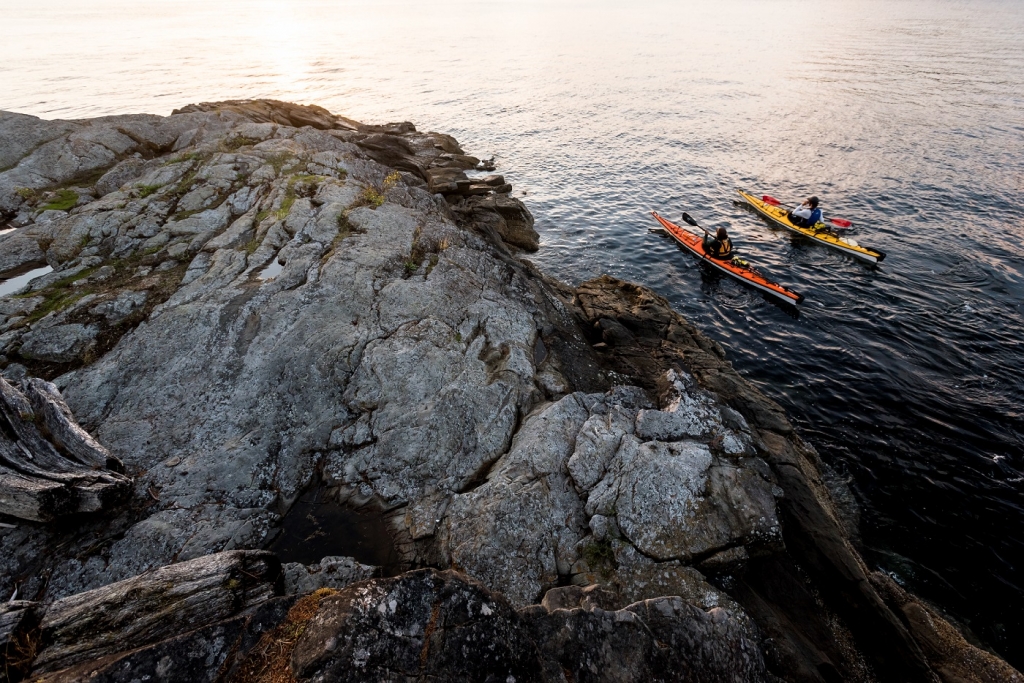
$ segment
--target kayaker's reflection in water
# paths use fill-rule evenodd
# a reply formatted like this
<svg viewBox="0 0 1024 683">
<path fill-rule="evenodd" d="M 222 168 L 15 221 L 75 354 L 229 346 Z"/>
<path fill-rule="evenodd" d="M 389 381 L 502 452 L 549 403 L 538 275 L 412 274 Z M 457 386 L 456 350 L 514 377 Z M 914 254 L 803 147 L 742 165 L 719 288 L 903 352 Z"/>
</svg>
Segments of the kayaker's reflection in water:
<svg viewBox="0 0 1024 683">
<path fill-rule="evenodd" d="M 819 200 L 815 195 L 807 199 L 799 206 L 792 210 L 787 212 L 787 217 L 795 226 L 806 228 L 811 228 L 818 223 L 823 222 L 822 211 L 818 208 Z"/>
<path fill-rule="evenodd" d="M 725 228 L 718 228 L 715 238 L 706 233 L 703 240 L 703 248 L 706 254 L 717 259 L 728 259 L 732 257 L 732 244 Z"/>
</svg>

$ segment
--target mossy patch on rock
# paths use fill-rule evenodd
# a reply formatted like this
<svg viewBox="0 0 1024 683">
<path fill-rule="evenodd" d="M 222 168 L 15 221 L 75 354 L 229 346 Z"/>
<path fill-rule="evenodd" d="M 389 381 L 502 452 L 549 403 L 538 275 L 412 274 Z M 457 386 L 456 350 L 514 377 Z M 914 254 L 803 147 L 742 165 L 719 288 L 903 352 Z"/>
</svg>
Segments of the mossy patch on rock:
<svg viewBox="0 0 1024 683">
<path fill-rule="evenodd" d="M 40 210 L 45 211 L 49 210 L 66 211 L 72 208 L 77 204 L 79 197 L 77 193 L 69 189 L 60 189 L 51 200 L 41 206 Z"/>
</svg>

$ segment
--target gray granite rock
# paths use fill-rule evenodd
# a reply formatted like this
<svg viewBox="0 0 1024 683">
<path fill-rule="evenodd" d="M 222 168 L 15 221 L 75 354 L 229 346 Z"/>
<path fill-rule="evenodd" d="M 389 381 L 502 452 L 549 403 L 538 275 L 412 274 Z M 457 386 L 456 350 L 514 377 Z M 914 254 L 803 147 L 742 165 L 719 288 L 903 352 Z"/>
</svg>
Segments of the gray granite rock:
<svg viewBox="0 0 1024 683">
<path fill-rule="evenodd" d="M 450 562 L 506 594 L 517 606 L 536 602 L 544 588 L 556 585 L 560 577 L 583 577 L 591 581 L 603 569 L 602 560 L 612 564 L 610 538 L 619 538 L 644 555 L 663 561 L 688 562 L 726 549 L 749 544 L 759 552 L 782 544 L 771 481 L 764 477 L 755 462 L 720 460 L 704 442 L 643 441 L 631 433 L 634 421 L 651 412 L 620 401 L 614 392 L 604 395 L 570 395 L 528 417 L 517 434 L 509 453 L 501 458 L 478 489 L 454 498 L 443 520 L 442 542 Z M 710 410 L 697 433 L 710 433 L 716 426 Z"/>
<path fill-rule="evenodd" d="M 0 276 L 9 277 L 16 275 L 34 266 L 40 266 L 46 264 L 44 251 L 40 248 L 38 240 L 22 231 L 18 231 L 4 235 L 0 235 Z"/>
<path fill-rule="evenodd" d="M 73 362 L 83 357 L 94 345 L 99 329 L 95 326 L 74 323 L 52 326 L 30 331 L 21 338 L 21 345 L 18 352 L 23 358 L 58 363 Z"/>
<path fill-rule="evenodd" d="M 348 557 L 326 556 L 316 565 L 303 565 L 299 563 L 287 563 L 282 566 L 285 595 L 304 595 L 323 588 L 340 590 L 353 583 L 371 578 L 376 571 L 374 567 L 362 564 Z"/>
<path fill-rule="evenodd" d="M 103 302 L 91 308 L 90 311 L 94 314 L 103 316 L 109 324 L 116 324 L 138 310 L 144 305 L 148 295 L 146 291 L 133 291 L 129 290 L 121 293 L 114 298 Z"/>
<path fill-rule="evenodd" d="M 718 607 L 706 612 L 676 597 L 639 602 L 619 610 L 603 609 L 599 591 L 581 591 L 574 606 L 571 600 L 550 610 L 537 606 L 515 613 L 504 599 L 452 572 L 418 571 L 391 580 L 379 580 L 354 586 L 335 596 L 324 598 L 295 646 L 291 669 L 298 680 L 413 680 L 403 672 L 417 671 L 420 680 L 566 681 L 634 681 L 677 680 L 754 683 L 768 680 L 760 650 L 759 634 L 750 619 Z"/>
</svg>

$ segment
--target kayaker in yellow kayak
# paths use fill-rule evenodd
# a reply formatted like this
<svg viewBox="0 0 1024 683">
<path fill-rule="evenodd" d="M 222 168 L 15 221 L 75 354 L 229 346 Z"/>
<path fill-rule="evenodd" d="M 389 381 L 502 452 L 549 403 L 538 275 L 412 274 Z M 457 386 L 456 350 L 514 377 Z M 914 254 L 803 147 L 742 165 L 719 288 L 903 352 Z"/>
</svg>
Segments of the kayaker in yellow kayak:
<svg viewBox="0 0 1024 683">
<path fill-rule="evenodd" d="M 720 259 L 727 259 L 731 258 L 733 249 L 731 241 L 725 228 L 717 228 L 715 237 L 711 237 L 710 233 L 705 233 L 702 244 L 704 250 L 707 255 L 713 258 Z"/>
<path fill-rule="evenodd" d="M 812 196 L 807 199 L 799 206 L 787 213 L 787 217 L 795 226 L 806 228 L 812 228 L 819 223 L 823 223 L 822 209 L 818 208 L 819 200 L 816 196 Z"/>
</svg>

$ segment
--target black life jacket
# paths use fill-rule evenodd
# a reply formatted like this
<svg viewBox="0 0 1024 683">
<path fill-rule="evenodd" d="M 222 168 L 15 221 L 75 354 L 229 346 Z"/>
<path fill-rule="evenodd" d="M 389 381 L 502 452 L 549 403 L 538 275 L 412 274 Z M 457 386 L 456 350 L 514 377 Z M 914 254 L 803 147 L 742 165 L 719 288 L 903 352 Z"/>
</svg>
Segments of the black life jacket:
<svg viewBox="0 0 1024 683">
<path fill-rule="evenodd" d="M 713 258 L 725 258 L 729 257 L 732 251 L 732 246 L 731 239 L 727 237 L 723 240 L 720 240 L 716 237 L 706 236 L 704 242 L 705 253 Z"/>
</svg>

